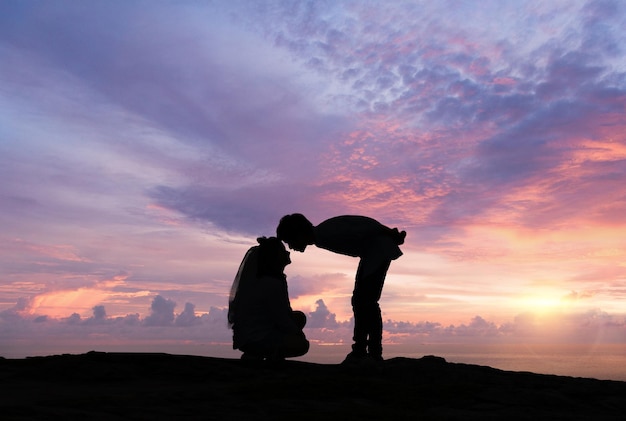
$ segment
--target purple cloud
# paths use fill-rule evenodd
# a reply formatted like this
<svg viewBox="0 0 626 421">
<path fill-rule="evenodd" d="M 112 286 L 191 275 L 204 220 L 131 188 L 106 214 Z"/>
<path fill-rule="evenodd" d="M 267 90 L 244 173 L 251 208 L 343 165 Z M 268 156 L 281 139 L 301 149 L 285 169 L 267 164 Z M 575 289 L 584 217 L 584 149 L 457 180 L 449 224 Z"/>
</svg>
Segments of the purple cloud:
<svg viewBox="0 0 626 421">
<path fill-rule="evenodd" d="M 186 303 L 183 312 L 176 316 L 174 324 L 177 326 L 189 327 L 200 323 L 200 318 L 195 315 L 195 306 L 191 303 Z"/>
<path fill-rule="evenodd" d="M 160 295 L 157 295 L 154 299 L 151 306 L 151 313 L 143 321 L 146 326 L 170 326 L 175 320 L 174 310 L 176 303 L 170 299 L 166 299 Z"/>
<path fill-rule="evenodd" d="M 320 328 L 335 329 L 339 327 L 339 323 L 337 322 L 335 314 L 330 312 L 323 300 L 320 299 L 315 302 L 316 308 L 314 311 L 308 313 L 307 326 L 309 328 Z"/>
</svg>

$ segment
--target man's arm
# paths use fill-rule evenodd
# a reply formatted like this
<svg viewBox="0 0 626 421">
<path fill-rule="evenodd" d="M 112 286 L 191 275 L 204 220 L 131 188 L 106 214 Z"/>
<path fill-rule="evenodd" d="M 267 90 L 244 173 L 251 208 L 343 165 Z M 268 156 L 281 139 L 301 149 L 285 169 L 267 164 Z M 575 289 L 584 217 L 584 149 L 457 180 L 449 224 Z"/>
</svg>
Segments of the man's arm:
<svg viewBox="0 0 626 421">
<path fill-rule="evenodd" d="M 385 235 L 387 235 L 392 238 L 394 242 L 398 245 L 400 245 L 404 243 L 406 236 L 406 231 L 399 231 L 398 228 L 393 228 L 393 229 L 386 226 L 382 225 L 384 232 Z"/>
</svg>

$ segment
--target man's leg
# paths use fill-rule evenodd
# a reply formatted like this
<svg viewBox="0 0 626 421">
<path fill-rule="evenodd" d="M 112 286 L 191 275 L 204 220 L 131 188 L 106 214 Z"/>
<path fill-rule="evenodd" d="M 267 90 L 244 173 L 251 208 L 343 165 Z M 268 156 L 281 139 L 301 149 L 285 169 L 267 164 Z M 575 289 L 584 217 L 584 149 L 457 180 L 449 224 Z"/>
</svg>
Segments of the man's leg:
<svg viewBox="0 0 626 421">
<path fill-rule="evenodd" d="M 367 350 L 369 350 L 370 355 L 377 359 L 382 357 L 382 318 L 380 308 L 378 302 L 380 298 L 386 275 L 390 262 L 385 262 L 372 272 L 364 276 L 363 269 L 363 265 L 361 262 L 357 271 L 355 287 L 353 294 L 352 301 L 355 322 L 353 339 L 355 343 L 353 345 L 353 352 L 358 355 L 365 355 Z"/>
<path fill-rule="evenodd" d="M 353 339 L 354 343 L 352 346 L 352 353 L 356 356 L 365 356 L 367 352 L 367 336 L 368 338 L 367 330 L 367 311 L 365 311 L 365 301 L 361 296 L 361 292 L 355 289 L 351 300 L 354 317 L 354 324 Z"/>
</svg>

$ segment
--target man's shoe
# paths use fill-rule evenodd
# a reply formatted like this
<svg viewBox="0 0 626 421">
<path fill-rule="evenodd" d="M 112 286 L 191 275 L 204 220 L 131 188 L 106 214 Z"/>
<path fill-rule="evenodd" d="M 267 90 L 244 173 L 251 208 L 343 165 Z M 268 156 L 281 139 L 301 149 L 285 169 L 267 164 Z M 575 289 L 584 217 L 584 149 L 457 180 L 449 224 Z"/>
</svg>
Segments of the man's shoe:
<svg viewBox="0 0 626 421">
<path fill-rule="evenodd" d="M 367 360 L 368 360 L 368 355 L 366 352 L 352 351 L 346 357 L 342 363 L 343 364 L 360 364 Z"/>
<path fill-rule="evenodd" d="M 381 354 L 373 354 L 369 353 L 368 356 L 368 357 L 374 361 L 379 362 L 383 362 L 384 360 Z"/>
</svg>

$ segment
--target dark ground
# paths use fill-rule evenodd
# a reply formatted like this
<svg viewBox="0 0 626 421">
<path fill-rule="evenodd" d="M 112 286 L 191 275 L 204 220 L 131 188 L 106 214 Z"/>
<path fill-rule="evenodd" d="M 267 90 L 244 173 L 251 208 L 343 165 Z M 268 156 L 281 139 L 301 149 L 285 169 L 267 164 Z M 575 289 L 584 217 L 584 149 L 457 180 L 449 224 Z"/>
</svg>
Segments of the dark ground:
<svg viewBox="0 0 626 421">
<path fill-rule="evenodd" d="M 67 355 L 18 359 L 0 359 L 0 420 L 82 419 L 87 420 L 171 420 L 183 419 L 258 420 L 336 420 L 366 419 L 395 420 L 399 419 L 424 420 L 626 420 L 626 382 L 607 381 L 504 371 L 482 366 L 448 363 L 441 358 L 431 356 L 418 359 L 395 358 L 385 361 L 381 365 L 362 368 L 288 361 L 277 367 L 261 363 L 251 364 L 240 360 L 163 354 L 91 352 L 83 355 Z"/>
</svg>

